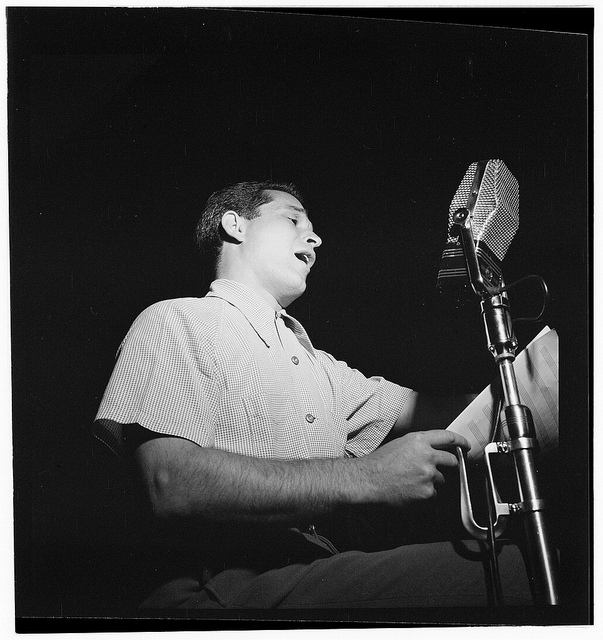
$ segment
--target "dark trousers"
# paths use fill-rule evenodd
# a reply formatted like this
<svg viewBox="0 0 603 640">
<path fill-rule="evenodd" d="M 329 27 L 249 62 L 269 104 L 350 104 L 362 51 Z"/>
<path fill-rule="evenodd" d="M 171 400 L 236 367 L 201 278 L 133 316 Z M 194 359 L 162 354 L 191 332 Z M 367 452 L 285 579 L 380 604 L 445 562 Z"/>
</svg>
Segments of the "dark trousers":
<svg viewBox="0 0 603 640">
<path fill-rule="evenodd" d="M 303 563 L 294 563 L 265 571 L 249 568 L 233 567 L 217 573 L 203 585 L 197 577 L 182 577 L 174 579 L 161 586 L 142 603 L 143 608 L 172 609 L 279 609 L 370 608 L 485 606 L 489 603 L 489 582 L 483 559 L 475 540 L 461 543 L 441 542 L 408 545 L 377 552 L 349 551 Z M 504 605 L 532 605 L 529 582 L 522 556 L 516 545 L 504 544 L 499 546 L 498 561 Z"/>
</svg>

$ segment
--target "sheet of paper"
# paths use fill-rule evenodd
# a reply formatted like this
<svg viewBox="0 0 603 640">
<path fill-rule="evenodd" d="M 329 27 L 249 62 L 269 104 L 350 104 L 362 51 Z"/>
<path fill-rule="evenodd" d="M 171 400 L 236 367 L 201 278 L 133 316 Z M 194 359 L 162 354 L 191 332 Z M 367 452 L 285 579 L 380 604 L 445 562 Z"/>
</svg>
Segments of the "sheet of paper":
<svg viewBox="0 0 603 640">
<path fill-rule="evenodd" d="M 527 406 L 531 411 L 540 448 L 543 455 L 558 448 L 559 410 L 558 396 L 559 362 L 558 336 L 555 330 L 545 327 L 527 347 L 515 359 L 514 366 L 521 403 Z M 482 391 L 468 407 L 450 424 L 448 428 L 466 437 L 472 447 L 468 457 L 469 461 L 480 459 L 483 455 L 483 449 L 490 439 L 494 409 L 500 383 L 499 379 Z M 502 422 L 506 440 L 508 436 L 503 415 Z"/>
</svg>

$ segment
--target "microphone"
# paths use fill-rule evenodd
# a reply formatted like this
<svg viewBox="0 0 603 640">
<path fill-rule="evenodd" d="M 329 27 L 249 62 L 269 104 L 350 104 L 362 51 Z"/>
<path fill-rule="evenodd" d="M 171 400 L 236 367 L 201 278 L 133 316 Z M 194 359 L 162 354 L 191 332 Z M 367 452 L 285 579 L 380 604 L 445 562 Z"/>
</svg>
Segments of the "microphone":
<svg viewBox="0 0 603 640">
<path fill-rule="evenodd" d="M 475 245 L 475 252 L 481 278 L 486 287 L 496 289 L 502 285 L 502 274 L 501 263 L 519 226 L 519 190 L 517 181 L 502 160 L 494 159 L 474 163 L 470 165 L 458 188 L 449 208 L 449 221 L 447 241 L 443 253 L 437 279 L 437 289 L 442 290 L 464 288 L 469 284 L 475 285 L 472 275 L 468 271 L 459 225 L 463 225 L 468 230 Z"/>
</svg>

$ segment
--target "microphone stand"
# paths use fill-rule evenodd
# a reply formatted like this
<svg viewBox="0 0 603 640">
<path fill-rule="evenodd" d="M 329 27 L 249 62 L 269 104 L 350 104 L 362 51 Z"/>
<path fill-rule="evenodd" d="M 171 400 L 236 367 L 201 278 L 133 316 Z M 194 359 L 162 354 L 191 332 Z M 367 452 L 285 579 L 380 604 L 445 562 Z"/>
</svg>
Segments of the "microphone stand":
<svg viewBox="0 0 603 640">
<path fill-rule="evenodd" d="M 532 575 L 533 595 L 535 604 L 555 605 L 559 603 L 557 583 L 558 561 L 556 550 L 549 540 L 544 514 L 544 502 L 538 489 L 534 455 L 538 446 L 532 416 L 528 407 L 521 404 L 514 367 L 515 354 L 517 343 L 513 331 L 507 296 L 499 287 L 493 287 L 485 282 L 478 260 L 470 224 L 470 209 L 460 207 L 453 216 L 453 223 L 459 230 L 470 282 L 475 293 L 481 297 L 481 306 L 489 349 L 499 367 L 505 402 L 505 413 L 510 441 L 497 444 L 500 453 L 512 453 L 515 465 L 520 502 L 508 505 L 510 513 L 517 513 L 523 516 Z"/>
</svg>

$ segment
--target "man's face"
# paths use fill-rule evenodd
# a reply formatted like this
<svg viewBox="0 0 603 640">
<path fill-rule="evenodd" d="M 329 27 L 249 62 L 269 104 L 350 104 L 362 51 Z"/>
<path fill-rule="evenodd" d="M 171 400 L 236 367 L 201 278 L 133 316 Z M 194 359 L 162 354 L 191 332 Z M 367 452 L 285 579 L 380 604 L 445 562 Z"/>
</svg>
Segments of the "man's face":
<svg viewBox="0 0 603 640">
<path fill-rule="evenodd" d="M 268 191 L 273 199 L 259 208 L 260 216 L 250 220 L 244 220 L 245 238 L 241 246 L 243 259 L 251 284 L 263 294 L 268 294 L 280 307 L 286 307 L 303 293 L 306 287 L 306 279 L 315 259 L 314 249 L 321 245 L 321 239 L 315 234 L 307 215 L 300 202 L 293 196 L 285 192 L 277 191 Z"/>
</svg>

